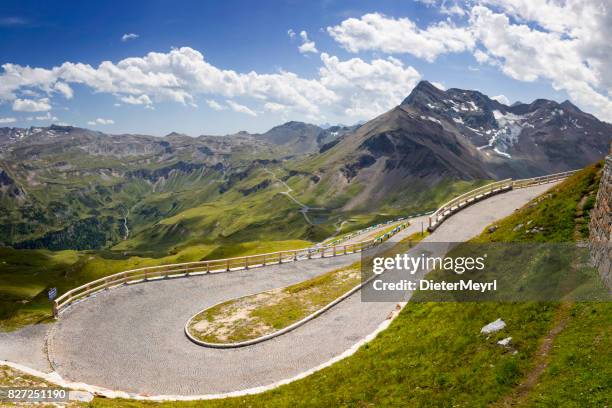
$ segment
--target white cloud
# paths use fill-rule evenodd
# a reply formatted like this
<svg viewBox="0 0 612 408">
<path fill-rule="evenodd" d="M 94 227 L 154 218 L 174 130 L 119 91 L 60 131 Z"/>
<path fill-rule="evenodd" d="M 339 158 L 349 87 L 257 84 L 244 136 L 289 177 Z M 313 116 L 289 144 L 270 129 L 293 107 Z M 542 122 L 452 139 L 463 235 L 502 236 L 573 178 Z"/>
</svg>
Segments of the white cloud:
<svg viewBox="0 0 612 408">
<path fill-rule="evenodd" d="M 210 108 L 214 110 L 219 111 L 226 109 L 226 108 L 214 100 L 207 99 L 206 102 L 206 103 Z"/>
<path fill-rule="evenodd" d="M 470 22 L 479 40 L 481 47 L 475 56 L 479 62 L 499 67 L 503 73 L 517 80 L 530 82 L 540 79 L 550 80 L 553 89 L 566 91 L 572 100 L 579 105 L 592 109 L 601 119 L 612 121 L 612 69 L 612 44 L 609 40 L 612 35 L 612 15 L 607 14 L 601 2 L 567 2 L 563 4 L 544 0 L 537 2 L 540 12 L 523 2 L 509 0 L 495 2 L 496 6 L 506 10 L 507 14 L 481 6 L 474 7 L 471 12 Z M 508 14 L 529 20 L 515 23 Z M 559 20 L 555 20 L 554 16 L 564 16 Z"/>
<path fill-rule="evenodd" d="M 15 99 L 13 103 L 12 109 L 15 111 L 28 112 L 36 112 L 47 111 L 51 109 L 49 98 L 42 98 L 37 100 L 29 99 Z"/>
<path fill-rule="evenodd" d="M 123 102 L 128 104 L 137 105 L 149 105 L 153 103 L 146 93 L 141 95 L 137 96 L 129 95 L 118 98 Z"/>
<path fill-rule="evenodd" d="M 350 52 L 356 53 L 362 51 L 381 51 L 387 53 L 407 53 L 431 62 L 435 60 L 440 54 L 461 52 L 474 48 L 475 42 L 469 29 L 455 26 L 452 22 L 444 21 L 431 25 L 424 29 L 419 28 L 414 22 L 407 18 L 396 19 L 378 13 L 364 14 L 360 19 L 352 18 L 346 19 L 339 25 L 327 28 L 328 33 L 344 48 Z"/>
<path fill-rule="evenodd" d="M 264 104 L 264 108 L 269 111 L 272 112 L 278 113 L 279 112 L 285 112 L 289 109 L 284 105 L 272 102 L 268 102 Z"/>
<path fill-rule="evenodd" d="M 152 110 L 154 102 L 173 101 L 187 105 L 192 104 L 198 95 L 233 100 L 238 97 L 261 106 L 268 111 L 283 108 L 286 113 L 309 120 L 324 121 L 327 116 L 336 116 L 338 121 L 351 121 L 368 119 L 398 104 L 411 90 L 420 77 L 416 70 L 394 58 L 376 59 L 368 61 L 356 57 L 345 61 L 327 54 L 321 54 L 322 66 L 319 70 L 318 75 L 311 79 L 301 77 L 294 73 L 281 70 L 275 73 L 240 72 L 222 69 L 208 63 L 200 52 L 184 46 L 165 53 L 149 53 L 142 57 L 127 58 L 116 62 L 104 61 L 97 68 L 87 64 L 67 62 L 49 69 L 28 67 L 12 64 L 3 65 L 4 72 L 0 73 L 0 101 L 14 101 L 17 93 L 27 89 L 33 89 L 52 94 L 60 92 L 56 89 L 56 83 L 79 84 L 89 87 L 96 93 L 105 93 L 115 95 L 118 103 L 140 104 Z"/>
<path fill-rule="evenodd" d="M 288 29 L 287 33 L 290 39 L 294 39 L 296 35 L 295 31 L 292 29 Z"/>
<path fill-rule="evenodd" d="M 491 99 L 495 100 L 505 105 L 510 105 L 510 101 L 509 100 L 505 95 L 501 94 L 500 95 L 492 96 Z"/>
<path fill-rule="evenodd" d="M 5 124 L 12 123 L 16 122 L 16 118 L 12 117 L 3 117 L 5 118 L 0 118 L 0 124 Z"/>
<path fill-rule="evenodd" d="M 59 92 L 67 99 L 71 99 L 73 96 L 73 91 L 71 87 L 67 84 L 62 82 L 56 82 L 54 85 L 54 89 Z"/>
<path fill-rule="evenodd" d="M 46 112 L 46 114 L 27 118 L 28 121 L 35 121 L 33 120 L 40 121 L 56 121 L 59 119 L 55 116 L 53 116 L 49 113 L 51 112 Z"/>
<path fill-rule="evenodd" d="M 446 88 L 442 83 L 433 81 L 430 83 L 435 86 L 437 88 L 445 92 Z"/>
<path fill-rule="evenodd" d="M 90 121 L 87 122 L 87 124 L 91 126 L 100 125 L 111 125 L 115 123 L 114 120 L 110 119 L 97 118 L 97 119 Z"/>
<path fill-rule="evenodd" d="M 463 16 L 467 14 L 466 10 L 461 6 L 461 2 L 457 0 L 440 0 L 442 1 L 434 0 L 416 0 L 419 2 L 424 4 L 429 7 L 435 7 L 440 13 L 445 14 L 452 15 Z"/>
<path fill-rule="evenodd" d="M 411 19 L 388 17 L 378 13 L 366 14 L 359 18 L 349 18 L 337 25 L 327 28 L 328 33 L 344 48 L 351 52 L 376 51 L 392 54 L 410 54 L 431 62 L 443 54 L 469 51 L 480 64 L 491 65 L 515 80 L 524 81 L 547 80 L 555 90 L 563 90 L 579 105 L 591 110 L 604 120 L 612 121 L 612 22 L 612 10 L 609 0 L 475 0 L 468 2 L 460 2 L 452 0 L 420 0 L 425 4 L 436 8 L 440 13 L 453 16 L 420 29 Z"/>
<path fill-rule="evenodd" d="M 300 33 L 300 38 L 301 36 L 302 43 L 298 48 L 299 52 L 304 54 L 305 53 L 318 53 L 319 51 L 317 50 L 315 42 L 310 40 L 306 31 L 302 30 Z"/>
<path fill-rule="evenodd" d="M 121 37 L 121 41 L 124 42 L 131 40 L 136 39 L 140 37 L 140 35 L 133 33 L 126 33 Z"/>
<path fill-rule="evenodd" d="M 399 104 L 415 86 L 421 77 L 419 73 L 412 67 L 404 67 L 403 63 L 397 59 L 390 57 L 386 59 L 375 59 L 370 64 L 358 58 L 342 61 L 337 57 L 322 53 L 321 59 L 324 65 L 320 70 L 321 82 L 326 88 L 334 90 L 339 96 L 333 109 L 339 110 L 338 114 L 350 120 L 370 119 L 374 116 L 384 112 Z"/>
<path fill-rule="evenodd" d="M 39 97 L 41 96 L 39 93 L 29 89 L 24 89 L 20 91 L 21 96 L 34 97 Z"/>
<path fill-rule="evenodd" d="M 226 100 L 227 105 L 233 110 L 237 112 L 246 114 L 255 117 L 257 116 L 257 113 L 252 110 L 246 106 L 235 102 L 231 100 Z"/>
</svg>

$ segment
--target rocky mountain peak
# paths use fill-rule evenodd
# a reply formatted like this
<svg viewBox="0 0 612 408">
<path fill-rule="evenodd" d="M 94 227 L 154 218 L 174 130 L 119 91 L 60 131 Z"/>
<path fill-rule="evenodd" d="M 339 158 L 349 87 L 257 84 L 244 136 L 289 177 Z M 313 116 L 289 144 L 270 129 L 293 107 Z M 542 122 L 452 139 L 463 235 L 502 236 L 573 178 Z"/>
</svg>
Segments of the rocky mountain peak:
<svg viewBox="0 0 612 408">
<path fill-rule="evenodd" d="M 402 101 L 401 105 L 427 105 L 427 103 L 431 103 L 445 98 L 446 92 L 436 87 L 431 83 L 425 80 L 421 80 L 417 85 L 406 98 Z"/>
<path fill-rule="evenodd" d="M 571 112 L 576 113 L 582 113 L 582 111 L 576 106 L 568 100 L 566 100 L 560 104 L 561 107 Z"/>
</svg>

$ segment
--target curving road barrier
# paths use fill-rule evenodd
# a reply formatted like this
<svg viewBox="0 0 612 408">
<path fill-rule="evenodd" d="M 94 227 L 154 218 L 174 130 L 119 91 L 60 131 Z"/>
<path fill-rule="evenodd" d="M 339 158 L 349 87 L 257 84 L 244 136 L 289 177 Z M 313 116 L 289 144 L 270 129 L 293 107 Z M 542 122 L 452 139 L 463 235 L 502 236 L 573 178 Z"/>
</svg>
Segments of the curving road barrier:
<svg viewBox="0 0 612 408">
<path fill-rule="evenodd" d="M 428 230 L 432 232 L 445 220 L 453 214 L 474 203 L 487 198 L 493 195 L 505 192 L 514 189 L 524 188 L 544 184 L 551 183 L 569 177 L 579 170 L 574 170 L 526 179 L 513 180 L 511 178 L 500 181 L 493 182 L 467 192 L 449 201 L 443 205 L 430 216 Z"/>
<path fill-rule="evenodd" d="M 296 250 L 290 250 L 230 258 L 146 267 L 120 272 L 92 281 L 68 291 L 54 300 L 53 305 L 53 315 L 56 319 L 62 310 L 74 303 L 98 292 L 124 284 L 151 281 L 153 280 L 242 270 L 305 260 L 341 256 L 361 252 L 386 240 L 407 227 L 408 223 L 402 223 L 389 232 L 373 239 L 340 245 L 318 246 Z M 392 222 L 377 225 L 384 226 Z"/>
</svg>

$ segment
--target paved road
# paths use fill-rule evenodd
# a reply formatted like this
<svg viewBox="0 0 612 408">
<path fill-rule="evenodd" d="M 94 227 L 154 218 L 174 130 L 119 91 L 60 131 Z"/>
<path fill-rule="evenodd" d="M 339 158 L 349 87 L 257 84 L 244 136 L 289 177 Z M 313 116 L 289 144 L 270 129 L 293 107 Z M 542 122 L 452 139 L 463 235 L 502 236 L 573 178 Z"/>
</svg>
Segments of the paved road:
<svg viewBox="0 0 612 408">
<path fill-rule="evenodd" d="M 343 257 L 320 259 L 235 272 L 130 285 L 105 292 L 67 309 L 52 331 L 50 357 L 56 369 L 64 378 L 112 389 L 151 395 L 169 394 L 196 395 L 227 392 L 265 385 L 294 376 L 319 365 L 343 352 L 373 331 L 387 318 L 396 303 L 362 303 L 358 292 L 318 318 L 287 334 L 259 344 L 239 349 L 208 349 L 193 344 L 183 335 L 183 327 L 188 318 L 199 311 L 220 301 L 295 283 L 358 260 L 359 254 Z M 551 184 L 510 192 L 490 198 L 465 209 L 444 222 L 427 240 L 445 242 L 460 242 L 477 235 L 487 224 L 510 214 L 529 200 L 547 190 Z M 410 227 L 394 238 L 399 239 L 420 229 L 420 219 L 415 219 Z M 4 356 L 12 351 L 0 347 L 0 359 L 15 359 L 15 354 Z"/>
</svg>

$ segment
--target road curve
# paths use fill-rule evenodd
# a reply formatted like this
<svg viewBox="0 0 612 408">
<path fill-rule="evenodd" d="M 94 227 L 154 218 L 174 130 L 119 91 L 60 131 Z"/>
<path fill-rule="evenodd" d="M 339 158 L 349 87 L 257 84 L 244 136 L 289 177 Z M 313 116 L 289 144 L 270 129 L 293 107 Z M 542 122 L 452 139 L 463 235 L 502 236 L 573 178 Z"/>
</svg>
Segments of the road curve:
<svg viewBox="0 0 612 408">
<path fill-rule="evenodd" d="M 242 271 L 129 285 L 103 292 L 67 309 L 49 334 L 49 356 L 54 368 L 63 378 L 111 389 L 147 395 L 196 395 L 226 393 L 271 384 L 297 375 L 336 357 L 375 330 L 395 307 L 395 303 L 362 303 L 358 292 L 314 320 L 284 335 L 262 343 L 239 349 L 209 349 L 193 344 L 183 334 L 183 325 L 193 314 L 220 301 L 296 283 L 358 260 L 359 254 L 321 259 Z M 550 188 L 550 184 L 506 192 L 475 204 L 449 218 L 427 240 L 458 243 L 478 234 L 489 223 L 508 215 L 534 197 Z M 393 238 L 397 240 L 421 229 L 421 219 L 414 219 L 411 226 Z M 0 346 L 0 359 L 6 359 Z"/>
</svg>

